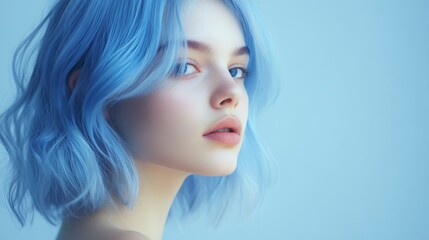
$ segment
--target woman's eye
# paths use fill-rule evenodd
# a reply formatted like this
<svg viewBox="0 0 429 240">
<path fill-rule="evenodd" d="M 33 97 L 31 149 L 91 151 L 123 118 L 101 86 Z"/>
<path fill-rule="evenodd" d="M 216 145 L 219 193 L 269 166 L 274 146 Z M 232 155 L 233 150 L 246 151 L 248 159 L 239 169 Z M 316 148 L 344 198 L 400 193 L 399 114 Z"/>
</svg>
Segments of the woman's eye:
<svg viewBox="0 0 429 240">
<path fill-rule="evenodd" d="M 229 69 L 229 71 L 231 75 L 231 77 L 240 79 L 244 79 L 246 76 L 247 72 L 244 68 L 240 67 L 237 67 Z"/>
<path fill-rule="evenodd" d="M 191 74 L 198 72 L 198 70 L 193 64 L 189 63 L 185 63 L 183 64 L 179 64 L 176 68 L 176 75 L 179 76 L 183 76 Z"/>
</svg>

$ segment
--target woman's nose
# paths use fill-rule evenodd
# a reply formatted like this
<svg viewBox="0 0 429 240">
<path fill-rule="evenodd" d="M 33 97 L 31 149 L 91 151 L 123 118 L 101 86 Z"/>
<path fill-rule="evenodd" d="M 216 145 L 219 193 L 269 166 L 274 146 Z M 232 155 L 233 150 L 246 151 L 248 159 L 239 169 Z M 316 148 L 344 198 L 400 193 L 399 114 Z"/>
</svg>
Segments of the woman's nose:
<svg viewBox="0 0 429 240">
<path fill-rule="evenodd" d="M 213 76 L 212 82 L 214 82 L 214 90 L 211 99 L 211 104 L 214 108 L 218 109 L 225 108 L 230 108 L 235 109 L 239 104 L 241 100 L 245 90 L 244 85 L 240 80 L 232 78 L 229 71 L 223 71 L 219 72 Z"/>
</svg>

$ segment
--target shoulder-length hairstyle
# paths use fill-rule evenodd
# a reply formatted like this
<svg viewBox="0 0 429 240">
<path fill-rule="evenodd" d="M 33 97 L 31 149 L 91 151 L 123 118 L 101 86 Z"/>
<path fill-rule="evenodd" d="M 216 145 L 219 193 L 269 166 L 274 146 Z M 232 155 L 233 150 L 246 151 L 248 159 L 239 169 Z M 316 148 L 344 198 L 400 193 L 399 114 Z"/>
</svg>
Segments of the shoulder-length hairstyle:
<svg viewBox="0 0 429 240">
<path fill-rule="evenodd" d="M 10 181 L 7 194 L 10 208 L 21 224 L 25 225 L 28 216 L 36 210 L 52 224 L 69 217 L 79 218 L 93 213 L 104 204 L 117 202 L 131 208 L 138 192 L 138 177 L 132 158 L 123 141 L 106 120 L 105 114 L 112 105 L 126 99 L 150 93 L 160 87 L 176 67 L 179 56 L 186 44 L 184 39 L 180 18 L 181 0 L 92 0 L 80 1 L 58 0 L 36 29 L 21 43 L 15 53 L 13 61 L 13 75 L 17 88 L 17 96 L 12 104 L 0 117 L 0 139 L 9 155 Z M 217 224 L 229 209 L 243 209 L 247 214 L 256 209 L 276 174 L 272 155 L 264 149 L 255 132 L 255 116 L 277 98 L 277 93 L 272 74 L 270 53 L 265 36 L 248 1 L 222 0 L 225 6 L 234 14 L 241 25 L 247 46 L 250 50 L 249 73 L 245 81 L 245 86 L 249 96 L 249 113 L 245 136 L 235 172 L 227 176 L 215 177 L 192 175 L 185 180 L 174 201 L 168 219 L 193 215 L 203 209 L 211 209 L 213 219 Z M 67 79 L 77 69 L 81 73 L 72 92 Z"/>
</svg>

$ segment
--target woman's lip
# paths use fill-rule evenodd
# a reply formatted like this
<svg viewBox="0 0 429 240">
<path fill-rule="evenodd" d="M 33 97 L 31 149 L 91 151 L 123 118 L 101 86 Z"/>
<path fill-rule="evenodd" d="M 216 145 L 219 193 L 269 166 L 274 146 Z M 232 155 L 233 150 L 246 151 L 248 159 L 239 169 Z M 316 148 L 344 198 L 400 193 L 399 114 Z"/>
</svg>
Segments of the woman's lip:
<svg viewBox="0 0 429 240">
<path fill-rule="evenodd" d="M 240 135 L 241 133 L 241 129 L 242 127 L 241 122 L 239 118 L 233 115 L 229 115 L 225 117 L 216 122 L 213 127 L 212 127 L 202 135 L 205 136 L 214 132 L 220 129 L 225 128 L 229 128 L 231 129 L 233 133 Z"/>
<path fill-rule="evenodd" d="M 237 145 L 240 141 L 241 138 L 239 134 L 232 132 L 215 132 L 208 134 L 204 135 L 204 137 L 217 142 L 228 145 Z"/>
</svg>

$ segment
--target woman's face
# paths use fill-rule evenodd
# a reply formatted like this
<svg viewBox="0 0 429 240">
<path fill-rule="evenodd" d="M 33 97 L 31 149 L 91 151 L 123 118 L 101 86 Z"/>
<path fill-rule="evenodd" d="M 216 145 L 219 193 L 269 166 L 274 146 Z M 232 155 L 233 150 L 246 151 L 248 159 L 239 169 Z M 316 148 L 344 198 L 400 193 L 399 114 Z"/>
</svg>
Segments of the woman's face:
<svg viewBox="0 0 429 240">
<path fill-rule="evenodd" d="M 130 151 L 136 161 L 143 161 L 183 171 L 187 173 L 213 176 L 230 174 L 235 170 L 238 156 L 244 137 L 248 113 L 248 97 L 244 84 L 245 71 L 248 63 L 249 57 L 241 29 L 233 15 L 220 1 L 210 0 L 188 1 L 182 12 L 182 21 L 186 38 L 188 42 L 186 68 L 176 76 L 168 80 L 176 82 L 172 86 L 139 98 L 124 101 L 114 106 L 109 113 L 113 125 L 127 143 Z M 219 142 L 203 135 L 209 130 L 220 120 L 228 116 L 235 116 L 241 123 L 239 141 L 235 144 Z"/>
</svg>

